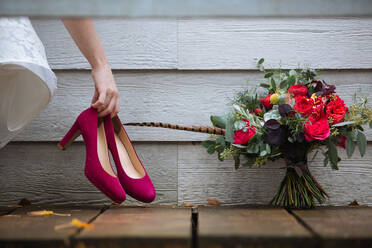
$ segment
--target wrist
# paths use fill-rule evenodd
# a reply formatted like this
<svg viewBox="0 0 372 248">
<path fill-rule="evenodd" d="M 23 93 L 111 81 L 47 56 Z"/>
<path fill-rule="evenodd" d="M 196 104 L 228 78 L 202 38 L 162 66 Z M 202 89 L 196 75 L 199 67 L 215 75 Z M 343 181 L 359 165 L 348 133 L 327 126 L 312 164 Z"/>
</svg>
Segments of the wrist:
<svg viewBox="0 0 372 248">
<path fill-rule="evenodd" d="M 96 60 L 94 64 L 91 64 L 92 70 L 93 71 L 94 71 L 111 70 L 110 66 L 107 60 L 108 59 L 100 59 Z"/>
</svg>

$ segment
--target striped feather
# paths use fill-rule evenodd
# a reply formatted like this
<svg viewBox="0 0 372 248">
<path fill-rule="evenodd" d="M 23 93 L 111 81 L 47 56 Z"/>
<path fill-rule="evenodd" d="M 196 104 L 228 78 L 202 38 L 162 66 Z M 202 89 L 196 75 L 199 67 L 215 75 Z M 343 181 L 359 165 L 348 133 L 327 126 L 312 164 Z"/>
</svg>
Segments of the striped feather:
<svg viewBox="0 0 372 248">
<path fill-rule="evenodd" d="M 191 126 L 184 126 L 176 124 L 172 124 L 163 122 L 144 122 L 140 123 L 133 122 L 129 123 L 123 123 L 123 125 L 130 126 L 139 126 L 158 127 L 167 128 L 180 130 L 196 132 L 213 134 L 220 135 L 224 135 L 225 133 L 225 129 L 220 128 L 211 126 L 196 126 L 194 125 L 190 127 Z"/>
</svg>

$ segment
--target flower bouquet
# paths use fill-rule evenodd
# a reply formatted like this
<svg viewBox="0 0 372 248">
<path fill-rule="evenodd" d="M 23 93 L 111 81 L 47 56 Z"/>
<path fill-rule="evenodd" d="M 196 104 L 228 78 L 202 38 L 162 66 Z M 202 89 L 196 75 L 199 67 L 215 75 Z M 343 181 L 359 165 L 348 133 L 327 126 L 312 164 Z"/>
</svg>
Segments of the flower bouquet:
<svg viewBox="0 0 372 248">
<path fill-rule="evenodd" d="M 232 107 L 230 112 L 222 116 L 211 115 L 210 119 L 214 127 L 226 130 L 219 135 L 211 135 L 211 139 L 201 142 L 209 154 L 217 153 L 218 159 L 222 161 L 227 158 L 234 158 L 236 170 L 241 166 L 262 166 L 269 160 L 285 159 L 286 167 L 286 174 L 271 202 L 274 205 L 280 205 L 293 208 L 310 208 L 315 206 L 315 202 L 323 203 L 328 195 L 323 188 L 312 175 L 308 167 L 308 154 L 315 150 L 324 152 L 324 166 L 330 165 L 333 169 L 337 170 L 340 159 L 338 155 L 337 146 L 345 148 L 347 156 L 351 157 L 357 145 L 361 156 L 366 152 L 367 141 L 362 126 L 368 124 L 372 129 L 372 111 L 367 105 L 367 98 L 362 98 L 353 105 L 347 107 L 344 102 L 336 93 L 336 87 L 318 79 L 316 71 L 311 69 L 304 69 L 284 71 L 279 69 L 273 70 L 266 70 L 263 65 L 264 59 L 260 59 L 257 64 L 259 70 L 263 72 L 267 83 L 261 83 L 259 88 L 249 90 L 245 89 L 237 93 L 231 103 Z"/>
</svg>

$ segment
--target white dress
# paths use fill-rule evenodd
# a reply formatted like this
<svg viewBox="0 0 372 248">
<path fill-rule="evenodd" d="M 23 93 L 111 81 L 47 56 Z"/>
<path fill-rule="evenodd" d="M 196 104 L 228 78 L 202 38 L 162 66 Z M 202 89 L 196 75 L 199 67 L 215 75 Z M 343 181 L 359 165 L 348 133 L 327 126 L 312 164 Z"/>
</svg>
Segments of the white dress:
<svg viewBox="0 0 372 248">
<path fill-rule="evenodd" d="M 49 103 L 57 87 L 57 80 L 47 61 L 45 53 L 44 47 L 32 26 L 30 20 L 26 17 L 16 17 L 6 18 L 0 17 L 0 149 L 4 146 L 17 134 L 22 131 L 26 124 L 39 114 L 42 109 Z"/>
</svg>

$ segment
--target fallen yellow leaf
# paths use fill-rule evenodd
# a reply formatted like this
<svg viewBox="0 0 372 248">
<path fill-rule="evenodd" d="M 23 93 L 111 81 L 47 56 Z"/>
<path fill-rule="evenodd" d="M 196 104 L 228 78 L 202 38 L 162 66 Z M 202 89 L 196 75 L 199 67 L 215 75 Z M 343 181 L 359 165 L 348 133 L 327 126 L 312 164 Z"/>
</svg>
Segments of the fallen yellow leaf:
<svg viewBox="0 0 372 248">
<path fill-rule="evenodd" d="M 27 213 L 27 215 L 32 216 L 46 216 L 50 215 L 63 216 L 71 216 L 71 214 L 54 213 L 53 211 L 43 210 L 39 210 L 41 211 L 31 211 Z"/>
<path fill-rule="evenodd" d="M 52 215 L 53 213 L 53 211 L 41 210 L 39 211 L 33 211 L 27 212 L 27 215 L 32 216 L 45 216 Z"/>
<path fill-rule="evenodd" d="M 6 214 L 8 215 L 4 215 L 1 217 L 22 217 L 20 215 Z"/>
<path fill-rule="evenodd" d="M 212 206 L 216 206 L 220 205 L 220 201 L 215 199 L 211 199 L 210 198 L 206 199 L 208 203 L 208 205 Z"/>
<path fill-rule="evenodd" d="M 58 225 L 55 226 L 54 229 L 57 230 L 64 228 L 72 227 L 87 228 L 94 228 L 94 225 L 92 224 L 86 223 L 75 218 L 69 223 Z"/>
<path fill-rule="evenodd" d="M 94 228 L 94 225 L 92 224 L 86 223 L 79 220 L 75 218 L 74 218 L 71 223 L 75 226 L 82 228 Z"/>
</svg>

